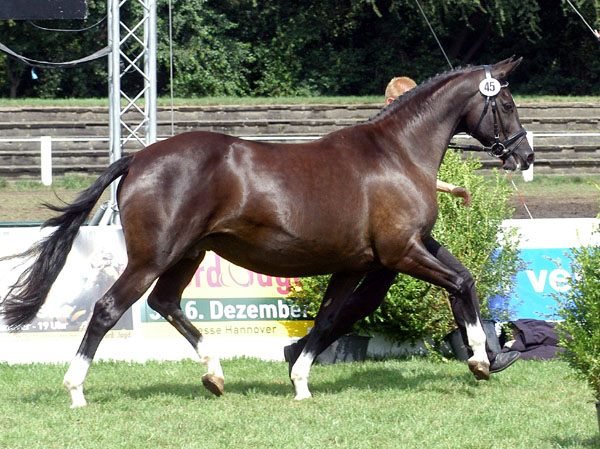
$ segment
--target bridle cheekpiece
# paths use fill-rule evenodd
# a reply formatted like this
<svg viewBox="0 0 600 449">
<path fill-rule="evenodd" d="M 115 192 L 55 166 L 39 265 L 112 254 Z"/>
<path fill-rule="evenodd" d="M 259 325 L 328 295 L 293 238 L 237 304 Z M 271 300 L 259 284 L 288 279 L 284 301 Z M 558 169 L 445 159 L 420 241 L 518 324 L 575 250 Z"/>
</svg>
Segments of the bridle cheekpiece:
<svg viewBox="0 0 600 449">
<path fill-rule="evenodd" d="M 485 104 L 474 132 L 478 130 L 491 105 L 492 112 L 494 123 L 494 143 L 490 146 L 462 145 L 451 142 L 449 147 L 457 149 L 476 151 L 485 151 L 491 156 L 505 159 L 512 155 L 521 145 L 526 136 L 527 132 L 523 127 L 518 131 L 500 142 L 499 130 L 500 126 L 504 131 L 505 128 L 500 114 L 497 107 L 496 99 L 502 88 L 508 87 L 508 82 L 502 84 L 492 76 L 488 65 L 484 65 L 485 77 L 480 83 L 479 88 L 480 93 L 485 97 Z M 510 145 L 518 140 L 518 142 L 513 148 L 509 149 Z M 468 134 L 473 137 L 473 133 Z"/>
</svg>

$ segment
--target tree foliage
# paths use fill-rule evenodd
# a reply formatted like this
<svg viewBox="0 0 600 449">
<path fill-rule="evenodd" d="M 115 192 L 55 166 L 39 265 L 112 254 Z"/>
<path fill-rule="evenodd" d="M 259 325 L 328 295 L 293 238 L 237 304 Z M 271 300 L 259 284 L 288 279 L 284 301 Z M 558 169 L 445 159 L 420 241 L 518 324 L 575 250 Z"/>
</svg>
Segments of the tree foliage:
<svg viewBox="0 0 600 449">
<path fill-rule="evenodd" d="M 265 96 L 298 95 L 380 95 L 390 78 L 402 74 L 421 81 L 449 68 L 415 0 L 318 0 L 265 2 L 257 0 L 173 0 L 174 89 L 177 96 L 236 95 Z M 598 42 L 565 0 L 419 0 L 420 4 L 453 65 L 491 63 L 515 54 L 524 57 L 524 62 L 512 79 L 515 93 L 556 94 L 598 94 L 600 90 L 600 58 L 594 57 L 600 50 Z M 105 96 L 107 91 L 106 59 L 72 69 L 35 69 L 39 79 L 32 79 L 30 68 L 0 54 L 0 96 L 68 97 Z M 62 61 L 84 56 L 102 47 L 107 40 L 106 22 L 88 31 L 77 33 L 42 31 L 25 21 L 0 21 L 0 41 L 17 52 L 33 59 Z M 168 0 L 158 0 L 158 86 L 160 94 L 168 94 L 170 85 L 169 66 Z M 45 27 L 82 28 L 105 17 L 107 0 L 88 0 L 89 15 L 85 21 L 40 21 Z M 571 0 L 593 27 L 599 27 L 600 6 L 597 0 Z M 124 18 L 140 9 L 131 0 L 121 9 Z"/>
</svg>

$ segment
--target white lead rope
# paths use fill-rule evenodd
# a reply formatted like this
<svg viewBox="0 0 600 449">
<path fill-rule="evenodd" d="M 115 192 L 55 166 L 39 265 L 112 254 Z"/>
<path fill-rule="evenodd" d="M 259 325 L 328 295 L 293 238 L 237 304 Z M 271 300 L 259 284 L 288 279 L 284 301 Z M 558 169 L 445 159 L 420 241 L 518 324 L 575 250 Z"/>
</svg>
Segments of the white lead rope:
<svg viewBox="0 0 600 449">
<path fill-rule="evenodd" d="M 510 173 L 511 172 L 505 171 L 512 184 L 520 199 L 530 219 L 533 219 L 533 217 L 521 194 L 514 181 Z"/>
<path fill-rule="evenodd" d="M 577 9 L 571 2 L 570 0 L 566 0 L 567 2 L 581 19 L 584 23 L 594 35 L 596 38 L 600 39 L 600 33 L 596 30 L 592 28 L 582 15 Z"/>
</svg>

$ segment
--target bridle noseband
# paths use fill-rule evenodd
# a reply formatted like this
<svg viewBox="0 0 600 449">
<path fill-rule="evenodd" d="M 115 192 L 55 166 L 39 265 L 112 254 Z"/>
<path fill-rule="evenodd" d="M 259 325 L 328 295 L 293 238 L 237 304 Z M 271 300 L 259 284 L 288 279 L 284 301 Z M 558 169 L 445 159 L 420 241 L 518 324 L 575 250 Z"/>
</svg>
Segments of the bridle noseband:
<svg viewBox="0 0 600 449">
<path fill-rule="evenodd" d="M 485 104 L 477 124 L 473 133 L 469 133 L 471 137 L 479 128 L 488 111 L 490 104 L 491 106 L 494 124 L 494 142 L 491 146 L 465 145 L 450 142 L 449 147 L 456 149 L 475 151 L 484 151 L 492 156 L 505 159 L 512 155 L 521 145 L 526 136 L 527 132 L 523 127 L 515 133 L 500 142 L 499 133 L 499 123 L 503 130 L 505 129 L 502 119 L 497 107 L 496 98 L 500 92 L 501 88 L 508 87 L 508 83 L 499 86 L 498 92 L 493 95 L 484 94 L 480 89 L 482 95 L 485 96 Z M 492 78 L 490 69 L 488 65 L 483 65 L 486 77 L 482 82 L 487 80 L 499 83 Z M 507 148 L 518 140 L 517 144 L 511 149 Z"/>
</svg>

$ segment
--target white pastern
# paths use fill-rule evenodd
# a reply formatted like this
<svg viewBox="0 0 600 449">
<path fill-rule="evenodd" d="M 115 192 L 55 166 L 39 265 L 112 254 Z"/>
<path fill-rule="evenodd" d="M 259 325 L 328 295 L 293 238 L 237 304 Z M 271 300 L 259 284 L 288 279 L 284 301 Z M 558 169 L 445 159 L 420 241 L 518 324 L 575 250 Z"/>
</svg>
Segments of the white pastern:
<svg viewBox="0 0 600 449">
<path fill-rule="evenodd" d="M 212 355 L 207 351 L 206 346 L 201 342 L 196 348 L 200 363 L 207 367 L 207 373 L 224 380 L 224 374 L 220 363 L 220 359 Z"/>
<path fill-rule="evenodd" d="M 292 368 L 290 376 L 295 388 L 296 392 L 295 400 L 301 400 L 309 398 L 312 396 L 308 387 L 308 378 L 314 357 L 311 356 L 303 352 L 297 359 Z"/>
<path fill-rule="evenodd" d="M 88 370 L 91 363 L 91 359 L 78 354 L 71 363 L 64 377 L 63 385 L 71 395 L 72 403 L 71 408 L 87 406 L 83 391 L 83 384 Z"/>
<path fill-rule="evenodd" d="M 486 336 L 482 326 L 479 322 L 473 325 L 466 324 L 466 328 L 469 344 L 473 352 L 473 356 L 468 361 L 473 361 L 482 362 L 488 365 L 490 363 L 488 359 L 485 347 L 486 340 Z"/>
</svg>

